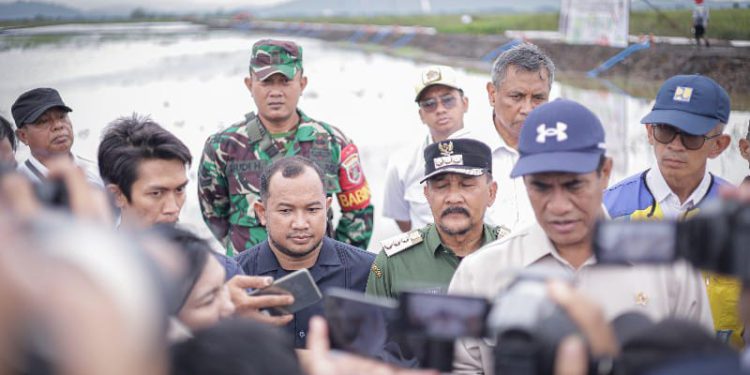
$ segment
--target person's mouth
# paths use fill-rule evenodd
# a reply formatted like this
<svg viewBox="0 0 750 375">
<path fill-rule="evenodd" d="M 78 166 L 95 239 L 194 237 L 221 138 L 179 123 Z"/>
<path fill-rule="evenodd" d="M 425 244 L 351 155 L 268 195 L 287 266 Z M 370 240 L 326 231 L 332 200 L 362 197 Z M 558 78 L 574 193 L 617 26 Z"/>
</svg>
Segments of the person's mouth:
<svg viewBox="0 0 750 375">
<path fill-rule="evenodd" d="M 568 233 L 573 231 L 575 227 L 579 220 L 554 220 L 549 222 L 550 226 L 558 233 Z"/>
<path fill-rule="evenodd" d="M 53 138 L 51 143 L 54 144 L 61 144 L 66 143 L 69 141 L 70 137 L 67 135 L 61 135 Z"/>
<path fill-rule="evenodd" d="M 311 240 L 312 239 L 312 235 L 308 234 L 296 234 L 294 235 L 288 236 L 289 240 L 296 244 L 305 244 Z"/>
<path fill-rule="evenodd" d="M 450 207 L 448 208 L 442 212 L 441 217 L 441 218 L 454 214 L 460 214 L 470 218 L 470 214 L 468 210 L 462 207 Z"/>
<path fill-rule="evenodd" d="M 681 167 L 685 165 L 686 163 L 680 159 L 668 157 L 666 157 L 662 159 L 662 164 L 669 167 Z"/>
<path fill-rule="evenodd" d="M 282 107 L 283 107 L 284 103 L 282 102 L 271 102 L 267 105 L 272 109 L 278 109 Z"/>
</svg>

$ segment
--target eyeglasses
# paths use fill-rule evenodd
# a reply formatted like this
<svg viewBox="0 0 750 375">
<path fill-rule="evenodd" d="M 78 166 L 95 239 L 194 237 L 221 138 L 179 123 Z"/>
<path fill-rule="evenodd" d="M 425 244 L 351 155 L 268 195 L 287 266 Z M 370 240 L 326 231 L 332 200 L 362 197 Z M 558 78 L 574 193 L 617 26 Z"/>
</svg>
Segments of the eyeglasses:
<svg viewBox="0 0 750 375">
<path fill-rule="evenodd" d="M 431 113 L 437 110 L 438 106 L 438 102 L 442 104 L 445 109 L 449 110 L 453 108 L 457 105 L 457 98 L 452 94 L 447 94 L 436 98 L 432 98 L 420 101 L 418 103 L 421 109 L 428 113 Z"/>
<path fill-rule="evenodd" d="M 705 143 L 705 141 L 715 138 L 721 135 L 721 133 L 710 136 L 700 135 L 694 135 L 683 132 L 670 125 L 664 124 L 653 124 L 653 131 L 654 139 L 663 144 L 668 144 L 672 142 L 679 133 L 682 145 L 689 150 L 699 150 Z"/>
</svg>

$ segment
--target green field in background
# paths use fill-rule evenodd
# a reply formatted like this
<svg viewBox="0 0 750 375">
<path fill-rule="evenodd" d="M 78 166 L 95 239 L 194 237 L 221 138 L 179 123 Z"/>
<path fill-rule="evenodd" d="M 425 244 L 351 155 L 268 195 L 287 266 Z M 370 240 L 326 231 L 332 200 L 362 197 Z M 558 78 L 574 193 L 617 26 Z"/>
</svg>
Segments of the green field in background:
<svg viewBox="0 0 750 375">
<path fill-rule="evenodd" d="M 295 21 L 337 23 L 415 26 L 433 27 L 442 33 L 500 34 L 507 30 L 558 30 L 558 13 L 530 13 L 528 14 L 492 14 L 472 15 L 474 21 L 470 24 L 462 24 L 460 15 L 381 16 L 367 17 L 334 17 L 292 18 L 278 19 L 282 21 Z M 651 11 L 630 12 L 630 35 L 651 34 L 662 36 L 692 36 L 692 19 L 690 10 L 672 10 L 659 13 Z M 743 40 L 750 40 L 750 9 L 721 9 L 711 10 L 707 36 L 711 38 Z"/>
</svg>

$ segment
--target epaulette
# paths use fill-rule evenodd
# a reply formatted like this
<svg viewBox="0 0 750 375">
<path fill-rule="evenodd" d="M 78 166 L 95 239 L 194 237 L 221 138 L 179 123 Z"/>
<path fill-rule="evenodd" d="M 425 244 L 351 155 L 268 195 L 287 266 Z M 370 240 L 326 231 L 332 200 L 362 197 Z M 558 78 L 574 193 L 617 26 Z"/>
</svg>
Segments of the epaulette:
<svg viewBox="0 0 750 375">
<path fill-rule="evenodd" d="M 507 227 L 503 225 L 499 225 L 494 228 L 496 236 L 497 241 L 498 240 L 507 236 L 511 233 L 511 230 Z"/>
<path fill-rule="evenodd" d="M 390 257 L 408 248 L 424 241 L 424 237 L 420 230 L 413 230 L 381 241 L 380 243 L 384 252 Z"/>
</svg>

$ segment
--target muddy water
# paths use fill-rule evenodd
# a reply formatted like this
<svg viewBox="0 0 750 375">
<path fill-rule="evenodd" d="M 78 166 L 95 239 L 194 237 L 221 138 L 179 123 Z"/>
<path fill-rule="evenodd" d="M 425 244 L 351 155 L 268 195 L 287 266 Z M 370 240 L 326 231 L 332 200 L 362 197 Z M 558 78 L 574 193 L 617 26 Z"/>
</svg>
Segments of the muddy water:
<svg viewBox="0 0 750 375">
<path fill-rule="evenodd" d="M 115 118 L 133 113 L 147 114 L 180 137 L 189 147 L 196 161 L 190 170 L 189 194 L 181 219 L 208 234 L 201 218 L 196 196 L 196 165 L 206 137 L 238 120 L 253 108 L 252 100 L 243 83 L 246 74 L 251 43 L 264 36 L 224 31 L 209 31 L 189 26 L 136 25 L 132 27 L 65 27 L 52 37 L 38 31 L 29 35 L 0 35 L 0 65 L 3 79 L 0 88 L 0 113 L 9 118 L 11 104 L 20 93 L 31 88 L 44 86 L 55 87 L 74 111 L 71 116 L 76 134 L 74 150 L 77 154 L 94 159 L 102 128 Z M 377 214 L 382 204 L 385 166 L 390 154 L 424 136 L 426 129 L 419 119 L 413 97 L 413 82 L 423 64 L 378 54 L 371 54 L 316 40 L 299 38 L 298 42 L 304 47 L 305 71 L 310 80 L 299 105 L 309 115 L 339 127 L 357 143 L 362 153 L 364 171 L 371 186 Z M 610 153 L 615 159 L 613 182 L 650 166 L 654 159 L 639 119 L 651 108 L 650 100 L 622 95 L 617 89 L 596 91 L 555 84 L 551 95 L 581 101 L 599 115 L 606 127 Z M 746 110 L 732 112 L 728 129 L 733 138 L 732 146 L 719 158 L 710 162 L 709 169 L 737 184 L 748 172 L 747 163 L 740 158 L 736 143 L 747 128 L 750 112 Z M 465 121 L 469 128 L 491 126 L 491 111 L 484 87 L 489 75 L 459 71 L 459 77 L 471 102 Z M 396 225 L 378 215 L 373 239 L 381 239 L 397 232 Z M 22 147 L 18 155 L 21 161 L 29 152 Z"/>
</svg>

